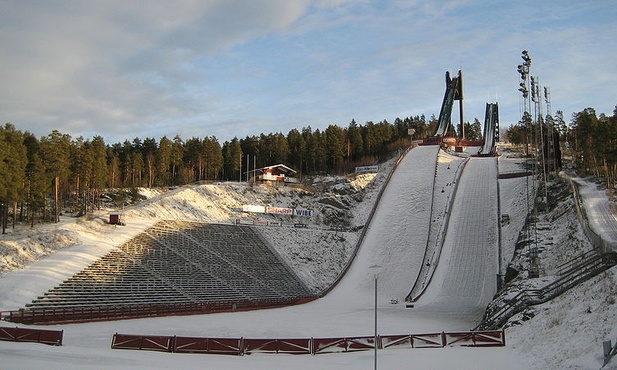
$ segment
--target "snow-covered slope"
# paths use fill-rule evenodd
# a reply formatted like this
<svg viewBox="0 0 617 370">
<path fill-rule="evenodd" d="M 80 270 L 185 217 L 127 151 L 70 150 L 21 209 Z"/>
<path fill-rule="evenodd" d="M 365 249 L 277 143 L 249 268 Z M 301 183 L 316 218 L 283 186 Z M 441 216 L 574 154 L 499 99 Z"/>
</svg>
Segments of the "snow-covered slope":
<svg viewBox="0 0 617 370">
<path fill-rule="evenodd" d="M 347 276 L 330 295 L 308 304 L 280 309 L 236 313 L 55 326 L 50 329 L 64 330 L 65 338 L 62 348 L 0 341 L 1 367 L 14 368 L 82 369 L 121 368 L 144 369 L 180 367 L 184 368 L 267 369 L 355 369 L 371 366 L 373 353 L 364 352 L 316 356 L 256 355 L 243 358 L 110 350 L 109 341 L 114 332 L 188 336 L 305 337 L 371 335 L 373 330 L 373 278 L 365 268 L 374 263 L 382 263 L 385 269 L 379 279 L 378 313 L 380 334 L 395 334 L 469 330 L 478 316 L 455 315 L 405 308 L 404 302 L 390 301 L 407 293 L 418 262 L 413 254 L 399 256 L 388 249 L 400 249 L 406 238 L 426 238 L 419 216 L 428 189 L 414 190 L 413 177 L 447 170 L 448 162 L 457 163 L 462 159 L 439 153 L 439 164 L 404 162 L 421 154 L 415 148 L 407 156 L 387 188 L 362 247 Z M 0 274 L 0 309 L 16 309 L 46 290 L 159 219 L 176 218 L 208 222 L 232 222 L 237 218 L 293 223 L 298 219 L 242 213 L 237 210 L 242 204 L 260 204 L 315 209 L 316 216 L 302 221 L 310 226 L 305 230 L 273 227 L 266 230 L 287 230 L 289 237 L 271 238 L 279 251 L 315 287 L 325 286 L 336 274 L 326 278 L 314 277 L 324 271 L 337 271 L 345 262 L 343 249 L 352 248 L 358 235 L 356 228 L 365 225 L 376 195 L 388 173 L 390 164 L 381 167 L 379 174 L 366 174 L 344 181 L 320 178 L 321 191 L 315 193 L 299 189 L 250 187 L 245 184 L 231 183 L 187 186 L 163 193 L 151 194 L 148 201 L 125 210 L 127 227 L 113 227 L 104 222 L 107 213 L 97 214 L 90 220 L 63 219 L 63 224 L 31 229 L 24 225 L 1 239 L 5 253 L 15 259 L 11 266 L 21 268 Z M 379 351 L 379 366 L 386 368 L 418 368 L 499 369 L 600 368 L 602 361 L 602 340 L 617 338 L 617 318 L 615 314 L 616 278 L 611 269 L 548 303 L 534 307 L 514 318 L 506 331 L 507 348 L 459 348 Z M 510 215 L 509 222 L 501 227 L 501 274 L 514 255 L 513 266 L 525 266 L 525 256 L 515 249 L 519 231 L 523 225 L 534 183 L 526 178 L 499 180 L 501 213 Z M 583 235 L 569 212 L 571 205 L 564 204 L 560 209 L 540 217 L 538 238 L 543 242 L 542 261 L 550 268 L 555 255 L 564 258 L 585 245 L 583 239 L 573 245 L 572 239 Z M 15 248 L 48 247 L 46 240 L 57 240 L 54 249 L 64 248 L 32 263 L 16 258 Z M 434 197 L 433 209 L 446 209 L 448 180 L 437 176 L 436 187 L 444 187 L 444 197 Z M 517 170 L 522 162 L 521 158 L 502 156 L 499 160 L 499 171 Z M 328 238 L 320 242 L 321 231 L 343 224 L 346 230 L 327 231 Z M 447 281 L 449 267 L 435 273 L 435 281 Z M 462 217 L 460 207 L 453 207 L 451 217 L 455 222 Z M 542 283 L 525 277 L 523 272 L 519 278 L 522 285 Z"/>
<path fill-rule="evenodd" d="M 39 294 L 50 289 L 116 247 L 160 220 L 180 220 L 210 223 L 235 223 L 237 219 L 245 223 L 264 221 L 283 226 L 257 226 L 260 232 L 315 293 L 327 288 L 339 275 L 349 259 L 358 239 L 359 230 L 365 224 L 376 197 L 393 164 L 393 160 L 382 165 L 379 173 L 367 173 L 344 177 L 324 177 L 317 179 L 315 187 L 297 187 L 258 185 L 254 186 L 246 183 L 225 183 L 189 185 L 166 191 L 159 189 L 139 189 L 146 200 L 122 210 L 125 227 L 107 224 L 108 209 L 81 218 L 61 217 L 61 224 L 39 226 L 19 225 L 0 238 L 0 277 L 5 282 L 16 281 L 0 291 L 0 310 L 14 310 L 22 307 Z M 242 212 L 242 205 L 253 205 L 307 209 L 314 211 L 312 217 Z M 33 270 L 52 268 L 56 273 L 36 283 L 35 291 L 25 290 L 17 283 Z M 307 228 L 294 228 L 294 223 L 306 224 Z M 17 270 L 11 274 L 6 273 L 12 270 Z"/>
<path fill-rule="evenodd" d="M 417 305 L 429 305 L 431 311 L 437 311 L 466 313 L 481 318 L 487 305 L 496 291 L 496 278 L 498 271 L 498 249 L 497 170 L 495 158 L 472 158 L 463 171 L 454 201 L 449 225 L 435 275 L 426 292 L 421 298 Z"/>
<path fill-rule="evenodd" d="M 382 196 L 381 200 L 366 233 L 358 257 L 341 283 L 337 291 L 356 290 L 361 289 L 371 291 L 373 282 L 368 267 L 372 265 L 381 265 L 383 269 L 380 275 L 381 287 L 380 292 L 386 298 L 402 302 L 412 286 L 418 274 L 426 246 L 429 230 L 433 181 L 435 174 L 435 164 L 438 147 L 417 147 L 408 153 L 399 164 Z M 332 295 L 337 295 L 336 290 Z"/>
</svg>

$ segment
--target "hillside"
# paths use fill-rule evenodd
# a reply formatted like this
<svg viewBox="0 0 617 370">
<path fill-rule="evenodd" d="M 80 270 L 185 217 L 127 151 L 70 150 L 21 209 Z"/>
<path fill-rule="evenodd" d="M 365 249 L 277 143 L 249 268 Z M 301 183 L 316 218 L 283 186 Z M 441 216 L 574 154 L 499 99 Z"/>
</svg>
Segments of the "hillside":
<svg viewBox="0 0 617 370">
<path fill-rule="evenodd" d="M 389 161 L 378 173 L 344 177 L 325 177 L 316 179 L 310 188 L 254 186 L 239 183 L 197 184 L 166 191 L 139 189 L 146 200 L 123 209 L 127 226 L 113 226 L 106 223 L 109 209 L 81 219 L 63 217 L 60 225 L 20 226 L 1 238 L 0 310 L 16 309 L 49 288 L 158 220 L 175 219 L 205 222 L 233 223 L 237 220 L 278 222 L 283 226 L 261 226 L 259 230 L 315 292 L 321 290 L 333 281 L 346 263 L 391 166 Z M 567 368 L 578 369 L 599 368 L 602 363 L 602 341 L 617 338 L 617 316 L 615 309 L 617 278 L 613 269 L 573 288 L 550 302 L 530 308 L 512 318 L 507 325 L 507 348 L 483 353 L 481 361 L 473 354 L 466 355 L 452 350 L 434 351 L 428 356 L 422 351 L 383 353 L 384 363 L 401 364 L 418 355 L 427 362 L 418 362 L 419 368 L 434 368 L 435 364 L 466 364 L 463 368 L 510 368 Z M 519 233 L 526 223 L 527 199 L 533 199 L 535 183 L 523 178 L 500 182 L 501 211 L 510 215 L 510 222 L 502 227 L 502 274 L 508 266 L 519 272 L 509 287 L 512 292 L 549 283 L 559 264 L 591 248 L 576 219 L 572 196 L 566 184 L 557 182 L 550 188 L 555 200 L 550 210 L 538 214 L 534 236 L 537 241 L 545 274 L 533 280 L 527 274 L 527 233 Z M 211 325 L 219 335 L 298 335 L 305 332 L 320 335 L 338 335 L 344 325 L 350 333 L 367 331 L 356 320 L 339 317 L 341 325 L 325 327 L 327 320 L 314 333 L 314 327 L 320 320 L 307 322 L 296 330 L 293 325 L 257 326 L 253 321 L 276 322 L 298 322 L 296 317 L 278 316 L 273 319 L 266 312 L 249 316 L 217 317 L 226 324 L 203 323 L 197 328 L 194 321 L 133 321 L 123 324 L 127 329 L 142 332 L 146 326 L 157 332 L 197 335 Z M 243 204 L 267 205 L 315 210 L 312 218 L 247 213 L 239 211 Z M 502 155 L 499 161 L 500 172 L 521 168 L 523 160 L 514 155 Z M 438 168 L 445 171 L 457 158 L 440 153 Z M 387 331 L 396 332 L 410 323 L 385 323 Z M 358 366 L 362 356 L 345 355 L 352 369 Z M 20 287 L 25 275 L 38 277 L 36 282 Z M 38 259 L 36 271 L 21 268 Z M 70 331 L 89 332 L 86 326 L 72 326 Z M 101 359 L 109 356 L 104 350 L 94 350 Z M 293 223 L 305 223 L 307 228 L 294 228 Z M 240 329 L 231 322 L 245 320 Z M 520 367 L 511 362 L 513 356 L 518 358 Z M 382 309 L 391 315 L 394 306 Z M 24 361 L 17 353 L 12 361 Z M 360 306 L 357 310 L 367 313 L 367 308 Z M 421 329 L 420 323 L 414 323 L 415 330 Z M 341 368 L 338 363 L 329 368 Z M 444 204 L 435 204 L 441 210 Z M 311 306 L 302 311 L 311 312 Z"/>
<path fill-rule="evenodd" d="M 378 192 L 392 165 L 392 161 L 381 166 L 380 173 L 355 174 L 347 177 L 316 177 L 311 186 L 285 186 L 255 185 L 233 182 L 189 185 L 170 190 L 138 188 L 141 200 L 121 210 L 125 226 L 108 225 L 108 214 L 116 208 L 103 209 L 83 217 L 62 216 L 59 224 L 36 225 L 33 229 L 28 225 L 18 225 L 0 238 L 0 275 L 9 271 L 23 268 L 32 262 L 65 249 L 86 244 L 92 244 L 93 249 L 83 253 L 89 255 L 81 261 L 68 266 L 59 276 L 69 276 L 131 237 L 160 220 L 178 220 L 208 223 L 255 223 L 281 226 L 260 226 L 256 229 L 261 233 L 314 292 L 322 291 L 334 281 L 348 262 Z M 253 205 L 312 210 L 314 214 L 310 217 L 288 215 L 242 212 L 243 205 Z M 7 307 L 3 301 L 0 309 L 14 309 L 18 307 Z M 299 228 L 293 224 L 302 224 L 307 227 Z"/>
</svg>

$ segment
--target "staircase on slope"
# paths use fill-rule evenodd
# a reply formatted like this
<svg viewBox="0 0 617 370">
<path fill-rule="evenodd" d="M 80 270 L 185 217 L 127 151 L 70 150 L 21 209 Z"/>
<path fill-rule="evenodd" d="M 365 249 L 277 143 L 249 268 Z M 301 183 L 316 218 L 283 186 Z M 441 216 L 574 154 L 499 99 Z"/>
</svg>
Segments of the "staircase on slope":
<svg viewBox="0 0 617 370">
<path fill-rule="evenodd" d="M 600 253 L 595 249 L 578 256 L 559 267 L 556 279 L 547 285 L 539 289 L 527 289 L 520 292 L 512 298 L 504 297 L 508 293 L 504 289 L 499 296 L 489 304 L 482 322 L 477 328 L 481 330 L 491 330 L 503 327 L 509 318 L 531 306 L 545 303 L 562 294 L 569 289 L 596 276 L 614 266 L 617 265 L 617 252 Z"/>
</svg>

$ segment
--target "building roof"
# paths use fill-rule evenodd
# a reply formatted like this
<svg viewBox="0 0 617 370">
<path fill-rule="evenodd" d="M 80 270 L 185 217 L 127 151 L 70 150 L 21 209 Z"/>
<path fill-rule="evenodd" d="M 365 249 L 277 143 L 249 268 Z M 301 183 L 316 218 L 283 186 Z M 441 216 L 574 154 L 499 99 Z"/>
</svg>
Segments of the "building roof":
<svg viewBox="0 0 617 370">
<path fill-rule="evenodd" d="M 294 173 L 298 172 L 282 164 L 275 164 L 277 165 L 273 165 L 258 169 L 256 170 L 259 171 L 263 171 L 271 169 L 277 169 L 282 172 L 286 173 L 291 172 L 289 173 Z"/>
</svg>

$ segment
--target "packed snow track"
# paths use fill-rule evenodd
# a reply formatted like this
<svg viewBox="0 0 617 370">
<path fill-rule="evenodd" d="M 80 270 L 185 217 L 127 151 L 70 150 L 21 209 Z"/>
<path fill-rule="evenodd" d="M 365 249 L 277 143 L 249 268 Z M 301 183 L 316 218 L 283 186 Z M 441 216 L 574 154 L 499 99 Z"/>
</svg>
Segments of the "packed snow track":
<svg viewBox="0 0 617 370">
<path fill-rule="evenodd" d="M 463 171 L 460 185 L 456 194 L 438 265 L 425 294 L 408 311 L 409 315 L 418 314 L 438 314 L 435 318 L 445 323 L 458 316 L 471 328 L 478 324 L 488 303 L 496 290 L 496 279 L 498 268 L 497 166 L 495 158 L 473 158 Z M 349 305 L 350 299 L 348 292 L 352 291 L 365 293 L 356 296 L 357 304 L 363 304 L 373 288 L 373 279 L 368 266 L 377 265 L 384 267 L 378 278 L 378 293 L 383 301 L 390 301 L 394 307 L 405 309 L 404 299 L 418 276 L 427 244 L 437 152 L 438 146 L 420 146 L 412 150 L 402 159 L 386 188 L 369 227 L 356 259 L 345 277 L 325 300 L 338 301 L 340 295 Z"/>
</svg>

